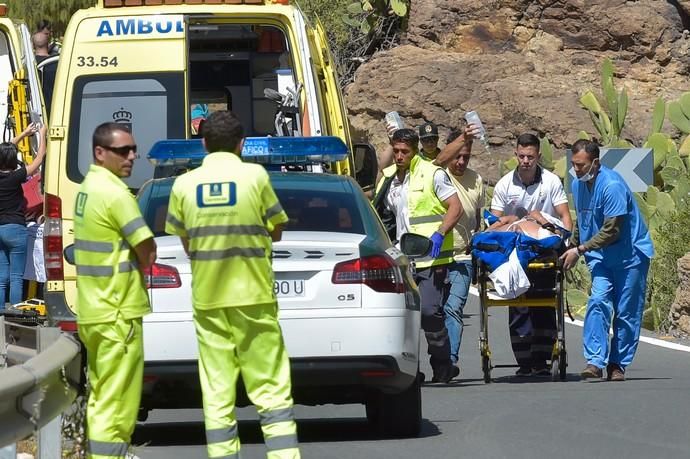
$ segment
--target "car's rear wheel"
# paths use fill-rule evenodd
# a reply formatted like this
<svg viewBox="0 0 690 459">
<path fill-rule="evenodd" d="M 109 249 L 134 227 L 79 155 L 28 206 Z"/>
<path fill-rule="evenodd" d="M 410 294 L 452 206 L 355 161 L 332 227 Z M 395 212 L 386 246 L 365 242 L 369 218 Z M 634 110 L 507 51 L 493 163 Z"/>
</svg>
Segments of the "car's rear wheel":
<svg viewBox="0 0 690 459">
<path fill-rule="evenodd" d="M 388 437 L 415 437 L 419 435 L 421 428 L 422 411 L 421 404 L 421 381 L 419 376 L 407 390 L 397 394 L 387 394 L 381 393 L 373 395 L 366 403 L 366 410 L 367 418 L 371 424 L 375 426 L 382 435 Z"/>
</svg>

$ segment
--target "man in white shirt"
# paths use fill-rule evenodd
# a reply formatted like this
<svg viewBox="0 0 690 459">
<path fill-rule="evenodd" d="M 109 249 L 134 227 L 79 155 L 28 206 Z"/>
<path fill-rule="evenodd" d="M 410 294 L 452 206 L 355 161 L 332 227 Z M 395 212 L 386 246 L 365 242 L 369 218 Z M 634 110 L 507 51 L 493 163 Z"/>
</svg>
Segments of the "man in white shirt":
<svg viewBox="0 0 690 459">
<path fill-rule="evenodd" d="M 373 203 L 383 222 L 392 240 L 399 240 L 405 232 L 417 233 L 430 238 L 433 244 L 430 254 L 431 261 L 417 260 L 415 278 L 421 298 L 422 327 L 427 340 L 431 366 L 434 371 L 432 382 L 448 382 L 460 372 L 451 362 L 448 334 L 445 324 L 443 308 L 448 296 L 449 286 L 446 282 L 448 265 L 453 261 L 453 239 L 452 230 L 462 214 L 462 207 L 456 190 L 446 172 L 418 155 L 418 137 L 413 129 L 399 129 L 392 134 L 391 141 L 395 163 L 383 170 L 383 176 L 378 183 Z"/>
<path fill-rule="evenodd" d="M 518 166 L 499 180 L 495 187 L 491 205 L 491 212 L 500 218 L 497 224 L 509 224 L 536 210 L 549 214 L 561 220 L 567 230 L 573 228 L 567 198 L 560 180 L 557 176 L 540 166 L 539 139 L 533 134 L 526 133 L 518 136 L 515 154 L 518 160 Z M 550 375 L 546 362 L 551 357 L 553 345 L 556 338 L 555 310 L 550 308 L 524 308 L 510 307 L 509 312 L 509 324 L 512 346 L 519 368 L 515 375 L 522 376 L 534 375 L 545 376 Z M 540 224 L 549 224 L 543 217 L 536 220 Z"/>
</svg>

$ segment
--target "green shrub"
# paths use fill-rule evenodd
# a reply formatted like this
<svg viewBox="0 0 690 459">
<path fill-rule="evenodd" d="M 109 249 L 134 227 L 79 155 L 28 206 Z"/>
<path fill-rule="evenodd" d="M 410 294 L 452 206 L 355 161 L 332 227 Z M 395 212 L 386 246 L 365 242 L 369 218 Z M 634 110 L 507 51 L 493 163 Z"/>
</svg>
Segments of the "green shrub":
<svg viewBox="0 0 690 459">
<path fill-rule="evenodd" d="M 656 254 L 652 261 L 648 281 L 648 296 L 649 300 L 643 323 L 643 327 L 658 330 L 667 330 L 669 326 L 669 313 L 670 307 L 674 300 L 676 288 L 678 284 L 677 260 L 686 254 L 690 249 L 690 205 L 684 203 L 661 224 L 653 234 Z"/>
<path fill-rule="evenodd" d="M 347 8 L 352 2 L 352 0 L 298 0 L 297 3 L 305 14 L 311 18 L 319 18 L 331 40 L 331 45 L 337 48 L 341 48 L 345 46 L 350 36 L 350 32 L 351 26 L 347 25 L 342 19 L 347 13 Z"/>
<path fill-rule="evenodd" d="M 47 19 L 52 22 L 53 32 L 55 38 L 59 38 L 64 34 L 67 24 L 73 13 L 79 9 L 94 6 L 97 0 L 62 0 L 58 1 L 52 0 L 8 0 L 9 13 L 10 17 L 17 18 L 25 21 L 31 32 L 33 33 L 39 20 Z"/>
</svg>

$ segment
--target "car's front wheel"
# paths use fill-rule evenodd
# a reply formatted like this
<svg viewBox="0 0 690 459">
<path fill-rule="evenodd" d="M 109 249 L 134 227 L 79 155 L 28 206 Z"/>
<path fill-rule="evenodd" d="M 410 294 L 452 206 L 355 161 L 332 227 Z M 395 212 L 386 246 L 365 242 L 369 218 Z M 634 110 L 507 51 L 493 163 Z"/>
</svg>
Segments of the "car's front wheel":
<svg viewBox="0 0 690 459">
<path fill-rule="evenodd" d="M 419 376 L 407 390 L 397 394 L 391 394 L 377 393 L 366 402 L 366 412 L 368 421 L 376 426 L 380 433 L 387 437 L 415 437 L 419 435 L 421 428 L 422 411 L 421 402 L 421 380 Z"/>
</svg>

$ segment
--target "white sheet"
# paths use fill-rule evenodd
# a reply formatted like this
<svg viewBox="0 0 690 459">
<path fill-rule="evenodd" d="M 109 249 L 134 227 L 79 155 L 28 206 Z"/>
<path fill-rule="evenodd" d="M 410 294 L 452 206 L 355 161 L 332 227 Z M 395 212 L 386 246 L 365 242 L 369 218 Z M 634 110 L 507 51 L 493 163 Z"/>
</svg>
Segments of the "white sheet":
<svg viewBox="0 0 690 459">
<path fill-rule="evenodd" d="M 519 261 L 517 254 L 517 249 L 513 249 L 509 257 L 508 261 L 501 265 L 488 275 L 493 283 L 496 295 L 502 299 L 514 299 L 528 291 L 531 285 L 529 280 Z"/>
</svg>

